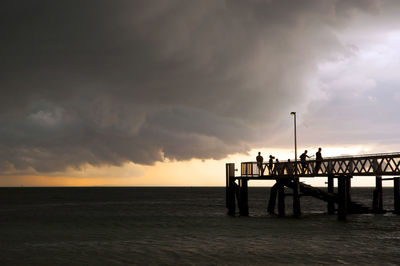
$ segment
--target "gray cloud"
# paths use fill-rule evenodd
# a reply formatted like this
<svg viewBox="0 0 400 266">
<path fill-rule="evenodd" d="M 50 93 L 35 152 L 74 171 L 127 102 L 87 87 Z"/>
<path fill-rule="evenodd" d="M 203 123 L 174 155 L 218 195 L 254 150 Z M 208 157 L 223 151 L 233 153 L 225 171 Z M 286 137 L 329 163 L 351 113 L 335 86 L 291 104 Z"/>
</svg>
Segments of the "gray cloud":
<svg viewBox="0 0 400 266">
<path fill-rule="evenodd" d="M 0 15 L 0 31 L 2 38 L 0 45 L 0 89 L 0 170 L 31 168 L 41 172 L 61 170 L 69 166 L 78 167 L 85 163 L 96 165 L 108 164 L 119 165 L 128 161 L 143 164 L 151 164 L 165 159 L 222 158 L 228 154 L 248 151 L 251 146 L 273 135 L 281 113 L 306 103 L 308 77 L 315 74 L 317 64 L 340 54 L 348 54 L 348 47 L 342 45 L 334 32 L 344 27 L 352 17 L 361 12 L 374 16 L 378 15 L 381 1 L 339 0 L 322 1 L 316 0 L 292 1 L 235 1 L 202 1 L 2 1 Z"/>
</svg>

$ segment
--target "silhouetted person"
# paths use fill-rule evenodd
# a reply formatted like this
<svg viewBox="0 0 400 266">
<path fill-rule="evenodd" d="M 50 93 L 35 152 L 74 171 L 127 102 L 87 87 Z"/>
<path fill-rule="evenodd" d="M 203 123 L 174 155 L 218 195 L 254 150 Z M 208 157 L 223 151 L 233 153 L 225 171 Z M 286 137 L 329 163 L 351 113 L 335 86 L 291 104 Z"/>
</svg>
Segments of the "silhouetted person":
<svg viewBox="0 0 400 266">
<path fill-rule="evenodd" d="M 257 165 L 260 177 L 261 176 L 262 176 L 263 161 L 263 157 L 261 156 L 261 152 L 258 152 L 258 156 L 256 157 Z"/>
<path fill-rule="evenodd" d="M 289 158 L 288 161 L 286 165 L 287 174 L 290 175 L 292 175 L 294 170 L 294 167 L 293 162 L 292 164 Z"/>
<path fill-rule="evenodd" d="M 273 168 L 273 159 L 275 159 L 275 157 L 271 155 L 269 157 L 269 162 L 268 166 L 269 170 L 269 173 L 272 174 Z"/>
<path fill-rule="evenodd" d="M 281 164 L 278 159 L 276 159 L 274 168 L 274 172 L 279 175 L 280 173 L 281 175 Z"/>
<path fill-rule="evenodd" d="M 323 158 L 322 159 L 321 150 L 322 150 L 320 147 L 316 153 L 316 161 L 315 172 L 317 175 L 320 168 Z"/>
<path fill-rule="evenodd" d="M 302 167 L 302 168 L 303 174 L 307 168 L 306 158 L 310 158 L 311 157 L 307 155 L 307 152 L 309 151 L 305 150 L 304 153 L 303 152 L 300 156 L 300 159 Z"/>
</svg>

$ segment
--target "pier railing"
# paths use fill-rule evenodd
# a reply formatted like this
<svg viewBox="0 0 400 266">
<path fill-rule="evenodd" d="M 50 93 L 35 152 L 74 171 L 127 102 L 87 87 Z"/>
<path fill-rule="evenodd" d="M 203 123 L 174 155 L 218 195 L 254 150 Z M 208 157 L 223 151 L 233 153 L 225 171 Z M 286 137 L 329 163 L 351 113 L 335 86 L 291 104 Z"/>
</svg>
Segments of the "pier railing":
<svg viewBox="0 0 400 266">
<path fill-rule="evenodd" d="M 312 160 L 308 160 L 304 163 L 299 161 L 296 163 L 292 161 L 268 163 L 263 163 L 260 170 L 256 162 L 245 162 L 241 163 L 241 177 L 258 177 L 273 178 L 277 176 L 283 177 L 284 176 L 290 177 L 295 175 L 301 177 L 308 177 L 321 176 L 336 175 L 369 176 L 400 175 L 400 153 L 386 153 L 384 154 L 378 154 L 355 156 L 346 156 L 325 158 L 321 161 Z"/>
</svg>

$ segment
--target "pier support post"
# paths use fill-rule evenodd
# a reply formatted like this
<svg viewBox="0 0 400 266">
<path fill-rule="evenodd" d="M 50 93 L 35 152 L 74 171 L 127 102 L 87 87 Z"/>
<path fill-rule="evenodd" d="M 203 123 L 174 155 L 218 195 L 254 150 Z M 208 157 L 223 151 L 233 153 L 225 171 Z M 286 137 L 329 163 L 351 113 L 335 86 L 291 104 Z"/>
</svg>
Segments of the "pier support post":
<svg viewBox="0 0 400 266">
<path fill-rule="evenodd" d="M 300 201 L 300 197 L 299 193 L 300 193 L 299 179 L 297 176 L 293 181 L 293 216 L 296 217 L 300 217 L 301 213 Z"/>
<path fill-rule="evenodd" d="M 394 213 L 396 214 L 400 214 L 400 178 L 398 177 L 396 177 L 393 179 L 394 183 L 394 187 L 393 185 L 394 193 Z"/>
<path fill-rule="evenodd" d="M 278 182 L 278 215 L 282 217 L 285 216 L 285 197 L 284 186 L 283 182 L 279 181 Z"/>
<path fill-rule="evenodd" d="M 243 178 L 239 180 L 239 185 L 240 189 L 239 196 L 239 210 L 240 216 L 247 216 L 249 215 L 248 208 L 248 179 Z"/>
<path fill-rule="evenodd" d="M 383 202 L 382 197 L 383 199 L 382 186 L 382 177 L 380 176 L 376 176 L 376 186 L 373 193 L 373 209 L 375 213 L 382 213 L 383 211 Z"/>
<path fill-rule="evenodd" d="M 346 176 L 346 188 L 347 198 L 346 196 L 347 200 L 347 206 L 349 209 L 349 207 L 351 203 L 351 182 L 352 176 Z"/>
<path fill-rule="evenodd" d="M 235 215 L 235 196 L 237 188 L 237 186 L 235 182 L 235 168 L 233 163 L 229 163 L 227 164 L 226 165 L 226 206 L 228 210 L 228 214 L 231 215 Z"/>
<path fill-rule="evenodd" d="M 334 177 L 333 175 L 329 175 L 328 178 L 328 193 L 334 193 Z M 327 205 L 328 210 L 328 214 L 334 214 L 335 210 L 335 208 L 334 201 L 329 201 Z"/>
<path fill-rule="evenodd" d="M 270 196 L 268 204 L 267 211 L 270 214 L 275 214 L 275 210 L 276 200 L 278 188 L 278 183 L 275 183 L 274 186 L 271 187 Z"/>
<path fill-rule="evenodd" d="M 348 201 L 347 196 L 348 198 L 347 185 L 347 181 L 346 179 L 350 177 L 346 176 L 343 175 L 338 177 L 338 196 L 339 200 L 338 209 L 338 219 L 341 220 L 345 220 L 346 218 L 348 206 Z"/>
</svg>

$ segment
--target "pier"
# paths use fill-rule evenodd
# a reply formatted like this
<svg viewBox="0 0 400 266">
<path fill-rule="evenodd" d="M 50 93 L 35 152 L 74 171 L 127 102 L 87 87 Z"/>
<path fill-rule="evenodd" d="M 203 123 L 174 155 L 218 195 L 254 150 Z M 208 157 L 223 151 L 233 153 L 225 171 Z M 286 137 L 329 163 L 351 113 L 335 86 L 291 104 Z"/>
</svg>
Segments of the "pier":
<svg viewBox="0 0 400 266">
<path fill-rule="evenodd" d="M 277 215 L 282 217 L 286 215 L 285 210 L 285 200 L 287 196 L 291 196 L 293 201 L 293 216 L 298 218 L 301 214 L 301 197 L 310 196 L 326 202 L 327 206 L 327 213 L 332 214 L 337 213 L 339 220 L 344 220 L 348 214 L 359 213 L 379 213 L 392 212 L 400 215 L 400 176 L 400 162 L 400 153 L 384 153 L 378 154 L 352 156 L 330 157 L 317 162 L 321 165 L 316 169 L 316 160 L 308 160 L 305 164 L 301 162 L 285 162 L 263 163 L 261 168 L 257 167 L 257 162 L 241 162 L 240 176 L 235 176 L 235 163 L 226 163 L 226 205 L 229 215 L 236 215 L 236 207 L 240 216 L 249 216 L 248 195 L 248 185 L 251 180 L 275 180 L 275 184 L 271 188 L 267 209 L 268 213 Z M 351 182 L 354 177 L 362 178 L 366 176 L 375 176 L 375 188 L 372 194 L 372 206 L 365 206 L 352 200 L 351 193 Z M 382 200 L 382 185 L 384 181 L 393 183 L 393 210 L 384 210 Z M 327 189 L 314 187 L 301 182 L 299 178 L 317 178 L 315 177 L 326 178 Z M 337 179 L 337 189 L 334 185 L 334 179 Z M 291 190 L 291 193 L 286 193 L 285 188 Z M 277 214 L 275 210 L 277 206 Z"/>
</svg>

